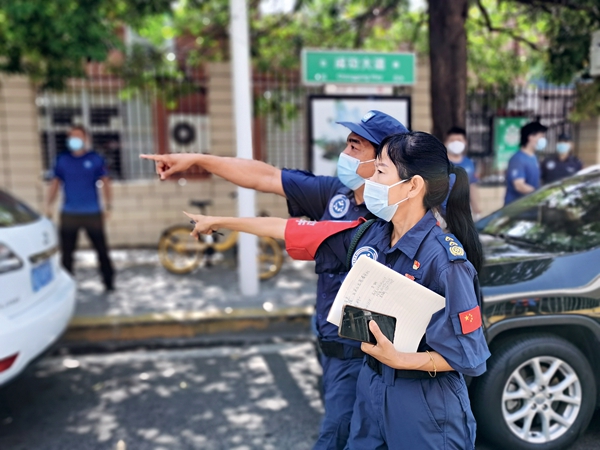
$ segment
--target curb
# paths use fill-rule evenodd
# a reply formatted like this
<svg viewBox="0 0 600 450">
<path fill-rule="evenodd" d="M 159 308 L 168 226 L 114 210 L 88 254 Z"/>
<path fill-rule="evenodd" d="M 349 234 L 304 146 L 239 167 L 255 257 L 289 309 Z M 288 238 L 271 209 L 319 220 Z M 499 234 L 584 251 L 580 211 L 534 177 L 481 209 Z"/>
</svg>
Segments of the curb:
<svg viewBox="0 0 600 450">
<path fill-rule="evenodd" d="M 203 312 L 187 311 L 175 311 L 167 313 L 155 313 L 138 316 L 126 316 L 76 317 L 71 321 L 67 330 L 62 338 L 63 342 L 96 343 L 107 341 L 145 341 L 155 339 L 168 339 L 195 338 L 199 336 L 238 333 L 253 330 L 257 331 L 280 330 L 290 328 L 309 328 L 314 308 L 310 307 L 296 307 L 280 309 L 268 312 L 263 309 L 235 309 L 230 312 L 220 311 Z"/>
</svg>

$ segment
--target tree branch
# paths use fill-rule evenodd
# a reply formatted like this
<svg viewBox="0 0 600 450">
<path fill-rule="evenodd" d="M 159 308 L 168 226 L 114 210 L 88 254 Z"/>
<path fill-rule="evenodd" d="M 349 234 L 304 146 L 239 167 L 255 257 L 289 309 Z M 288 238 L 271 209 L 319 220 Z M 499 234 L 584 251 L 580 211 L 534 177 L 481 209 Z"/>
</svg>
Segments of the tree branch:
<svg viewBox="0 0 600 450">
<path fill-rule="evenodd" d="M 369 22 L 380 17 L 385 17 L 387 14 L 398 6 L 398 2 L 382 0 L 374 4 L 369 4 L 368 10 L 364 13 L 354 18 L 353 21 L 357 27 L 357 33 L 354 42 L 354 48 L 358 48 L 362 46 L 364 38 L 364 28 Z M 375 10 L 379 10 L 378 15 L 374 15 Z"/>
<path fill-rule="evenodd" d="M 590 14 L 598 21 L 600 21 L 600 7 L 590 4 L 585 4 L 580 0 L 511 0 L 517 3 L 531 7 L 537 7 L 549 12 L 547 7 L 553 6 L 565 8 L 575 12 L 580 12 L 584 11 Z"/>
<path fill-rule="evenodd" d="M 523 43 L 527 45 L 532 49 L 536 51 L 541 51 L 541 49 L 534 43 L 515 33 L 512 29 L 501 27 L 495 27 L 492 23 L 491 19 L 488 12 L 484 6 L 481 0 L 476 0 L 477 5 L 482 14 L 484 18 L 484 24 L 490 32 L 496 32 L 503 33 L 509 35 L 513 39 L 519 42 Z"/>
</svg>

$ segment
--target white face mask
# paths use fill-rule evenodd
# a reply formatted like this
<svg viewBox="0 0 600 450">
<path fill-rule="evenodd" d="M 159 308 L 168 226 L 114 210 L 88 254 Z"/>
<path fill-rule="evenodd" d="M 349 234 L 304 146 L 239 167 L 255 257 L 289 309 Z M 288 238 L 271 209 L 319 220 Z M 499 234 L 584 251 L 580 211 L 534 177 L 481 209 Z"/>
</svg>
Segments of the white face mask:
<svg viewBox="0 0 600 450">
<path fill-rule="evenodd" d="M 465 149 L 466 146 L 465 143 L 456 140 L 449 143 L 447 147 L 448 151 L 452 153 L 453 154 L 458 155 L 462 153 Z"/>
<path fill-rule="evenodd" d="M 408 197 L 394 204 L 389 205 L 389 189 L 410 180 L 410 178 L 399 181 L 389 186 L 369 180 L 366 180 L 365 184 L 364 197 L 366 207 L 371 213 L 384 220 L 389 222 L 395 214 L 399 204 L 409 199 Z"/>
<path fill-rule="evenodd" d="M 542 137 L 538 139 L 535 149 L 540 151 L 545 149 L 547 145 L 547 139 L 544 137 Z"/>
<path fill-rule="evenodd" d="M 365 161 L 361 161 L 344 153 L 341 153 L 338 160 L 337 167 L 337 173 L 338 177 L 343 184 L 351 190 L 355 190 L 364 184 L 365 180 L 361 176 L 357 174 L 358 167 L 362 164 L 375 161 L 375 159 Z"/>
</svg>

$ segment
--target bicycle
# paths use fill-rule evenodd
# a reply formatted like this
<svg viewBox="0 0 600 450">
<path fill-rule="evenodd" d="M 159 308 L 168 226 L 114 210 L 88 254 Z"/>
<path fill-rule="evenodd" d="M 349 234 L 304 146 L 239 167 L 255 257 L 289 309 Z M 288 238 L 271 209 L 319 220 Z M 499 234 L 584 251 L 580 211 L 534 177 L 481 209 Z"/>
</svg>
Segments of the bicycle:
<svg viewBox="0 0 600 450">
<path fill-rule="evenodd" d="M 159 240 L 158 247 L 159 260 L 166 270 L 175 274 L 186 274 L 191 272 L 203 263 L 205 267 L 209 267 L 219 260 L 224 258 L 222 253 L 235 247 L 237 243 L 239 232 L 228 232 L 225 236 L 221 233 L 214 233 L 210 235 L 203 235 L 197 240 L 190 235 L 193 225 L 175 225 L 164 230 Z M 258 253 L 259 275 L 261 280 L 270 279 L 280 271 L 283 263 L 283 253 L 280 245 L 275 239 L 268 237 L 258 237 Z M 200 214 L 205 215 L 206 207 L 212 205 L 212 200 L 190 201 L 190 205 L 199 208 Z"/>
</svg>

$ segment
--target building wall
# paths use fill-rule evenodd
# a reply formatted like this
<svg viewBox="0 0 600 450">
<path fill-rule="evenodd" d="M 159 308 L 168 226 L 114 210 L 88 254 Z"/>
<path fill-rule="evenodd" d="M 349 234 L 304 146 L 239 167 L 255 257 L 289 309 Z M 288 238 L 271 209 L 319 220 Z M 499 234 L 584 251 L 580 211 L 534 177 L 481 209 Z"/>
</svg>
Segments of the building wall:
<svg viewBox="0 0 600 450">
<path fill-rule="evenodd" d="M 35 91 L 27 77 L 0 75 L 0 187 L 7 190 L 33 207 L 39 209 L 42 205 L 43 192 L 42 177 L 42 167 L 37 118 L 37 108 L 35 102 Z"/>
<path fill-rule="evenodd" d="M 480 186 L 478 190 L 479 194 L 479 204 L 482 211 L 480 217 L 486 216 L 502 207 L 504 203 L 504 198 L 506 190 L 504 186 L 484 187 Z"/>
<path fill-rule="evenodd" d="M 158 180 L 118 182 L 113 183 L 113 209 L 107 224 L 107 233 L 110 246 L 124 247 L 155 246 L 163 230 L 171 225 L 184 224 L 190 227 L 188 218 L 183 215 L 182 211 L 198 213 L 197 208 L 188 205 L 190 200 L 212 200 L 213 204 L 206 212 L 212 215 L 237 216 L 237 203 L 234 197 L 237 189 L 234 185 L 214 176 L 208 180 L 179 182 Z M 264 211 L 273 216 L 287 217 L 285 199 L 272 194 L 257 193 L 256 213 Z"/>
<path fill-rule="evenodd" d="M 582 161 L 585 167 L 596 164 L 600 164 L 600 118 L 589 119 L 576 125 L 575 142 L 575 152 Z"/>
<path fill-rule="evenodd" d="M 417 58 L 417 66 L 416 70 L 417 82 L 412 88 L 411 97 L 411 105 L 412 109 L 411 114 L 411 129 L 417 131 L 431 132 L 432 128 L 431 107 L 430 84 L 430 68 L 429 59 L 424 57 Z"/>
</svg>

